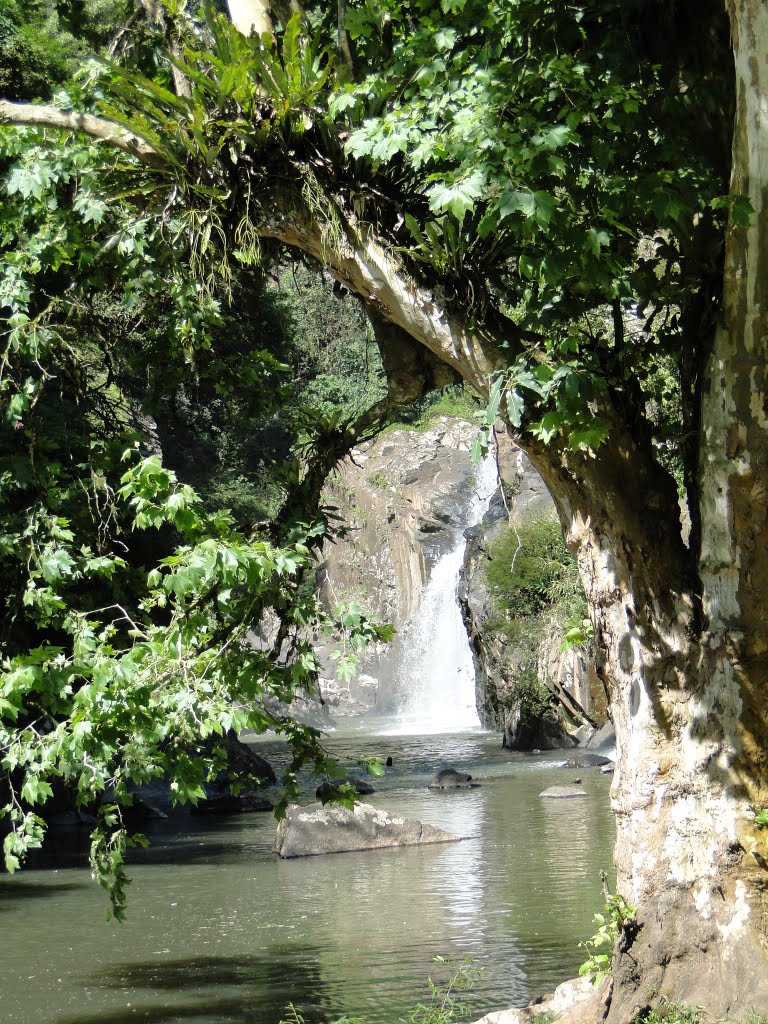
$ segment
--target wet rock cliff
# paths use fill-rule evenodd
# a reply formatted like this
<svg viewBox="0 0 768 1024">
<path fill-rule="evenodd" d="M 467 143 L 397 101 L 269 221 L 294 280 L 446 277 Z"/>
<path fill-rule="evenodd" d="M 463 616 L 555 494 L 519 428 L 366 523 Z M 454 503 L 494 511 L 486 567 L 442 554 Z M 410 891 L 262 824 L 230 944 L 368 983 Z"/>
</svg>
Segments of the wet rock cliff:
<svg viewBox="0 0 768 1024">
<path fill-rule="evenodd" d="M 471 423 L 443 416 L 426 431 L 394 430 L 356 449 L 329 482 L 325 497 L 326 503 L 337 508 L 347 524 L 345 534 L 334 543 L 326 545 L 317 575 L 319 591 L 329 608 L 341 602 L 356 601 L 372 615 L 399 628 L 410 618 L 417 606 L 432 563 L 446 550 L 473 497 L 474 470 L 469 453 L 477 428 Z M 334 678 L 329 646 L 321 648 L 324 665 L 321 692 L 331 717 L 366 713 L 377 706 L 379 669 L 388 649 L 380 647 L 368 653 L 357 676 L 348 682 Z"/>
<path fill-rule="evenodd" d="M 347 523 L 343 536 L 325 547 L 317 575 L 319 590 L 328 607 L 354 600 L 369 613 L 400 628 L 414 615 L 433 564 L 454 545 L 466 522 L 477 484 L 469 452 L 477 430 L 475 424 L 444 417 L 426 431 L 394 430 L 354 450 L 330 482 L 324 498 Z M 545 612 L 515 620 L 493 580 L 506 579 L 506 567 L 499 563 L 499 539 L 511 532 L 527 550 L 526 528 L 531 522 L 544 523 L 559 538 L 551 501 L 541 479 L 505 435 L 498 438 L 498 467 L 505 489 L 499 488 L 481 525 L 470 529 L 459 595 L 475 668 L 477 708 L 483 726 L 501 731 L 506 745 L 515 749 L 545 749 L 574 746 L 586 740 L 601 713 L 594 700 L 599 693 L 587 646 L 560 650 L 569 614 L 552 601 Z M 367 652 L 357 675 L 349 682 L 335 677 L 331 644 L 320 640 L 322 710 L 333 719 L 389 709 L 393 688 L 402 695 L 402 681 L 393 680 L 393 647 L 382 646 Z M 507 561 L 514 562 L 524 556 L 507 550 Z"/>
</svg>

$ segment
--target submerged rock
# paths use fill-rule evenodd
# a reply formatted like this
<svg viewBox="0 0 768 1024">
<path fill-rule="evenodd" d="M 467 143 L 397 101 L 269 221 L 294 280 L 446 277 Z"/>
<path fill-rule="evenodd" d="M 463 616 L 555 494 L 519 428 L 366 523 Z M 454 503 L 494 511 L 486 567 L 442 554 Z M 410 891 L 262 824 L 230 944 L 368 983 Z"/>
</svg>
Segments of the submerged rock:
<svg viewBox="0 0 768 1024">
<path fill-rule="evenodd" d="M 429 784 L 429 789 L 446 789 L 469 788 L 475 788 L 479 783 L 473 783 L 471 774 L 459 772 L 452 768 L 448 768 L 440 771 L 435 775 Z"/>
<path fill-rule="evenodd" d="M 601 754 L 587 751 L 579 754 L 577 757 L 569 759 L 559 764 L 559 767 L 571 769 L 575 768 L 596 767 L 600 767 L 612 763 L 611 759 Z"/>
<path fill-rule="evenodd" d="M 324 806 L 315 804 L 303 806 L 289 805 L 286 817 L 279 822 L 273 851 L 283 858 L 288 858 L 433 843 L 456 842 L 460 838 L 444 830 L 413 819 L 404 819 L 362 802 L 351 808 Z"/>
<path fill-rule="evenodd" d="M 588 795 L 586 791 L 578 786 L 574 785 L 564 785 L 560 786 L 553 786 L 540 793 L 540 797 L 554 799 L 562 799 L 580 797 L 585 797 Z"/>
<path fill-rule="evenodd" d="M 316 790 L 315 796 L 325 803 L 336 798 L 339 794 L 341 787 L 345 785 L 352 786 L 355 791 L 360 795 L 369 795 L 375 793 L 375 788 L 367 782 L 356 777 L 349 777 L 346 779 L 338 779 L 330 781 L 324 781 Z"/>
<path fill-rule="evenodd" d="M 270 800 L 246 790 L 237 796 L 223 790 L 219 795 L 209 795 L 197 805 L 193 805 L 190 810 L 193 815 L 213 815 L 220 814 L 224 815 L 255 812 L 265 812 L 273 810 L 274 806 Z"/>
</svg>

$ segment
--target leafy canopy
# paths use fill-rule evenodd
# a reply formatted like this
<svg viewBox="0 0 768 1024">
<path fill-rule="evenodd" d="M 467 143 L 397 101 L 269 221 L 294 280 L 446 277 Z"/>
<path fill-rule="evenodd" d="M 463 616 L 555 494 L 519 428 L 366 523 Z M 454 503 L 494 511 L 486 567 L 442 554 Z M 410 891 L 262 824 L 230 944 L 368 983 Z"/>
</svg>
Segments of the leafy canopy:
<svg viewBox="0 0 768 1024">
<path fill-rule="evenodd" d="M 137 380 L 170 365 L 194 367 L 215 343 L 244 278 L 274 260 L 274 219 L 287 215 L 317 229 L 320 257 L 329 259 L 369 229 L 401 263 L 402 276 L 429 287 L 454 316 L 507 351 L 507 364 L 491 386 L 486 431 L 500 412 L 537 443 L 596 450 L 617 415 L 662 446 L 684 482 L 691 477 L 690 410 L 702 354 L 698 345 L 708 284 L 716 278 L 724 215 L 749 216 L 742 199 L 725 196 L 722 127 L 728 86 L 716 61 L 697 60 L 699 36 L 670 58 L 636 5 L 610 0 L 591 5 L 467 0 L 349 0 L 346 27 L 353 44 L 353 67 L 340 74 L 333 52 L 337 29 L 327 5 L 310 5 L 271 36 L 247 39 L 208 3 L 199 12 L 173 5 L 178 47 L 135 50 L 85 70 L 56 99 L 65 108 L 94 110 L 134 132 L 154 150 L 147 158 L 35 129 L 3 129 L 2 157 L 10 166 L 2 215 L 0 300 L 6 316 L 0 383 L 5 420 L 0 453 L 3 521 L 0 551 L 5 600 L 2 761 L 12 830 L 4 845 L 11 868 L 41 837 L 40 807 L 60 779 L 74 786 L 81 804 L 102 800 L 93 865 L 122 912 L 124 831 L 119 810 L 137 781 L 167 773 L 181 798 L 198 799 L 203 780 L 220 766 L 219 753 L 199 754 L 195 742 L 233 727 L 279 728 L 293 741 L 297 762 L 325 760 L 316 736 L 273 708 L 311 680 L 315 667 L 305 631 L 331 625 L 302 582 L 329 520 L 316 506 L 325 474 L 364 427 L 333 408 L 303 420 L 302 444 L 282 473 L 283 501 L 271 521 L 243 530 L 224 512 L 209 508 L 153 456 Z M 131 358 L 108 343 L 108 331 L 86 315 L 97 294 L 142 338 Z M 252 345 L 247 383 L 278 410 L 286 397 L 273 384 L 280 360 Z M 387 635 L 354 608 L 338 616 L 352 652 L 369 638 Z M 649 401 L 672 372 L 681 400 L 673 415 L 649 416 Z M 269 650 L 247 640 L 269 615 L 278 631 Z M 132 387 L 117 372 L 131 361 Z"/>
</svg>

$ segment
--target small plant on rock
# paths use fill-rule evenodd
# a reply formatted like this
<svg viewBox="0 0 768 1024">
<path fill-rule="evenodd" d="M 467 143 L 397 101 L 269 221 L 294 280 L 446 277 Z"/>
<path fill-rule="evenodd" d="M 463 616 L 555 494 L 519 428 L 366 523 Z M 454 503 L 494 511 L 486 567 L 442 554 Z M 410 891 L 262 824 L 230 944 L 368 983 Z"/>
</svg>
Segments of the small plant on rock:
<svg viewBox="0 0 768 1024">
<path fill-rule="evenodd" d="M 429 1002 L 420 1003 L 408 1011 L 405 1019 L 410 1024 L 452 1024 L 459 1019 L 466 1017 L 469 1011 L 468 1005 L 457 997 L 458 993 L 467 991 L 475 985 L 483 969 L 474 965 L 472 958 L 467 958 L 456 964 L 441 956 L 437 956 L 432 959 L 435 964 L 452 968 L 453 972 L 445 983 L 439 985 L 430 977 L 428 981 L 430 996 Z"/>
<path fill-rule="evenodd" d="M 673 1003 L 662 997 L 658 1006 L 639 1015 L 635 1020 L 635 1024 L 701 1024 L 701 1010 L 698 1008 L 685 1006 L 681 1004 Z"/>
<path fill-rule="evenodd" d="M 385 474 L 379 470 L 370 473 L 367 479 L 369 484 L 373 487 L 379 490 L 387 490 L 391 487 Z"/>
<path fill-rule="evenodd" d="M 620 894 L 610 894 L 604 889 L 606 900 L 602 913 L 595 914 L 593 920 L 598 926 L 597 932 L 590 938 L 579 944 L 589 953 L 588 959 L 579 967 L 579 976 L 591 976 L 593 986 L 597 986 L 609 972 L 614 951 L 618 939 L 629 930 L 635 921 L 636 911 Z"/>
</svg>

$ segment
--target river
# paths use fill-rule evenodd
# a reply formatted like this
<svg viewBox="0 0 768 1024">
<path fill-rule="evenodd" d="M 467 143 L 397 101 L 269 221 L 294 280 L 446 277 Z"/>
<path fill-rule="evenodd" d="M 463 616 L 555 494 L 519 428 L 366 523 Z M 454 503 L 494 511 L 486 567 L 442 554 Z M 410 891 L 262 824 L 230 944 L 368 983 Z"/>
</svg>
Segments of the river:
<svg viewBox="0 0 768 1024">
<path fill-rule="evenodd" d="M 392 756 L 394 765 L 369 799 L 380 807 L 447 828 L 463 837 L 458 844 L 279 861 L 271 852 L 276 823 L 270 814 L 185 819 L 183 829 L 160 822 L 151 829 L 152 848 L 133 857 L 127 921 L 121 925 L 104 920 L 104 897 L 87 872 L 84 837 L 59 837 L 29 870 L 0 878 L 0 1017 L 2 1024 L 120 1024 L 137 1021 L 171 1024 L 277 1024 L 291 1002 L 310 1024 L 322 1024 L 346 1013 L 374 1024 L 393 1024 L 426 994 L 426 977 L 441 975 L 432 958 L 472 958 L 484 973 L 469 997 L 472 1015 L 525 1002 L 575 973 L 585 956 L 578 943 L 593 932 L 592 915 L 601 905 L 600 869 L 610 870 L 614 830 L 608 804 L 609 780 L 594 769 L 558 769 L 563 753 L 524 755 L 501 750 L 497 734 L 472 731 L 457 735 L 373 736 L 362 733 L 331 734 L 327 745 L 340 756 Z M 430 791 L 425 787 L 435 769 L 446 764 L 470 772 L 481 784 L 475 789 L 453 792 Z M 550 801 L 538 796 L 547 786 L 572 780 L 581 775 L 588 798 Z M 257 749 L 278 765 L 283 756 L 279 744 L 260 740 Z"/>
</svg>

